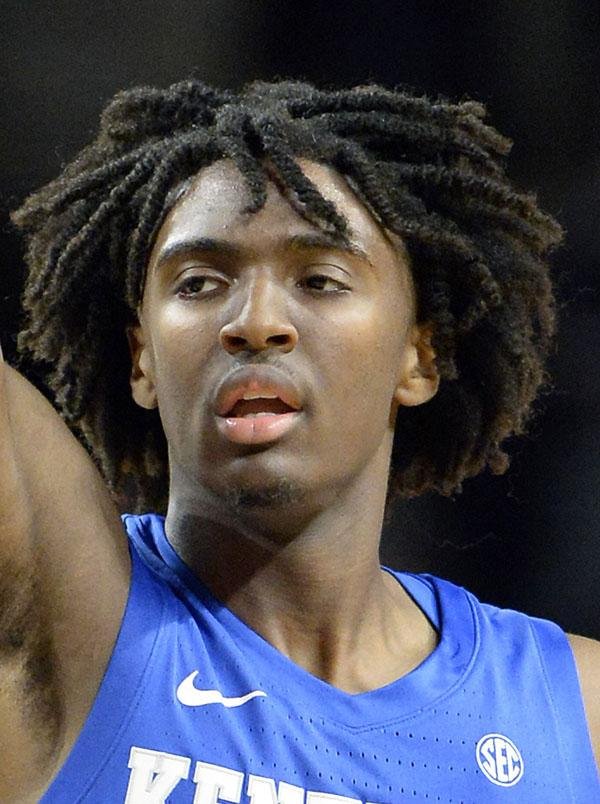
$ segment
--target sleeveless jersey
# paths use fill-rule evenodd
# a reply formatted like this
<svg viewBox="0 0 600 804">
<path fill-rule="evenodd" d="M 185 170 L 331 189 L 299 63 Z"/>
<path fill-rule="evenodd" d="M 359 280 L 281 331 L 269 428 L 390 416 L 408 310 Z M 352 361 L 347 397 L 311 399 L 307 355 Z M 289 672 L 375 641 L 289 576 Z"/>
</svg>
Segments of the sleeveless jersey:
<svg viewBox="0 0 600 804">
<path fill-rule="evenodd" d="M 216 804 L 224 801 L 245 804 L 394 804 L 405 801 L 548 804 L 600 802 L 600 787 L 584 713 L 574 660 L 565 634 L 553 623 L 484 604 L 460 587 L 431 576 L 392 573 L 439 631 L 439 645 L 415 670 L 382 688 L 351 695 L 322 681 L 288 659 L 217 601 L 181 560 L 167 540 L 161 515 L 122 516 L 130 539 L 132 581 L 122 625 L 95 703 L 67 760 L 42 799 L 43 804 L 120 804 Z"/>
</svg>

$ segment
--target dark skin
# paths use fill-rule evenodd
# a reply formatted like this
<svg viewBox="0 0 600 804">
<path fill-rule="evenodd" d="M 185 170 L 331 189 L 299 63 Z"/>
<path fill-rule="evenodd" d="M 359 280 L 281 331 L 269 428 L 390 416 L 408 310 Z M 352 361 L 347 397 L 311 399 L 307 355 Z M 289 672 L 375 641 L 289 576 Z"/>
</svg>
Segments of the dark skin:
<svg viewBox="0 0 600 804">
<path fill-rule="evenodd" d="M 400 405 L 426 404 L 438 388 L 429 324 L 418 323 L 409 262 L 399 240 L 383 230 L 337 173 L 326 167 L 302 161 L 303 169 L 348 218 L 352 231 L 352 253 L 313 240 L 321 231 L 301 217 L 273 184 L 265 208 L 253 216 L 242 212 L 248 196 L 233 164 L 222 162 L 202 171 L 165 219 L 152 253 L 138 325 L 128 331 L 132 355 L 131 393 L 142 407 L 158 407 L 169 444 L 171 480 L 166 532 L 175 549 L 221 601 L 297 664 L 336 687 L 355 693 L 377 688 L 409 672 L 434 650 L 438 635 L 399 584 L 379 567 L 378 551 L 395 419 Z M 118 634 L 130 584 L 130 562 L 119 513 L 95 465 L 45 398 L 20 374 L 0 360 L 0 530 L 1 592 L 10 605 L 2 611 L 4 629 L 24 634 L 22 646 L 0 655 L 0 744 L 4 749 L 0 772 L 1 802 L 37 802 L 68 756 L 93 703 Z M 280 366 L 302 391 L 303 414 L 296 428 L 270 444 L 250 447 L 225 441 L 217 431 L 212 410 L 215 387 L 232 367 L 259 362 Z M 570 635 L 596 755 L 600 759 L 600 643 Z M 189 251 L 157 266 L 170 244 L 203 236 L 228 243 L 228 253 Z M 28 666 L 51 668 L 44 681 L 32 685 Z"/>
<path fill-rule="evenodd" d="M 330 167 L 303 162 L 304 171 L 349 220 L 356 254 L 328 245 L 298 245 L 300 235 L 322 236 L 319 228 L 303 219 L 272 182 L 265 207 L 255 215 L 243 212 L 249 198 L 237 169 L 231 162 L 219 162 L 203 171 L 165 220 L 151 254 L 139 325 L 130 334 L 134 367 L 132 386 L 135 400 L 144 407 L 158 406 L 170 449 L 171 481 L 166 530 L 173 547 L 221 601 L 276 647 L 313 674 L 351 693 L 383 686 L 420 663 L 435 647 L 437 633 L 395 580 L 380 569 L 378 553 L 395 419 L 398 406 L 427 403 L 439 387 L 428 325 L 415 323 L 415 299 L 406 255 L 374 221 L 345 182 Z M 210 397 L 219 380 L 234 365 L 261 361 L 284 369 L 303 392 L 304 415 L 299 426 L 276 442 L 259 447 L 227 443 L 216 431 Z M 174 246 L 200 238 L 223 241 L 228 245 L 215 252 L 191 247 L 168 257 Z M 253 505 L 234 505 L 234 491 L 241 489 L 257 493 Z"/>
</svg>

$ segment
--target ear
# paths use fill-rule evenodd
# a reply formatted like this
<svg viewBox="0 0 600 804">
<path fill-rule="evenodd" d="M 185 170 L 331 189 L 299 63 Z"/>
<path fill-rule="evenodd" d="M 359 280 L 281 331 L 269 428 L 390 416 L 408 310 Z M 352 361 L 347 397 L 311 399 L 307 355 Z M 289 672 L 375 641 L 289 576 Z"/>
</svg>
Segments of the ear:
<svg viewBox="0 0 600 804">
<path fill-rule="evenodd" d="M 433 332 L 433 326 L 429 321 L 421 324 L 414 324 L 410 330 L 405 348 L 403 363 L 394 395 L 394 399 L 399 405 L 408 406 L 417 406 L 430 400 L 436 393 L 439 387 L 440 378 L 435 362 L 435 352 L 431 344 L 431 339 Z"/>
<path fill-rule="evenodd" d="M 141 407 L 148 409 L 155 409 L 158 405 L 154 381 L 153 367 L 149 348 L 146 344 L 142 324 L 126 326 L 126 333 L 129 345 L 132 366 L 130 378 L 133 400 Z"/>
</svg>

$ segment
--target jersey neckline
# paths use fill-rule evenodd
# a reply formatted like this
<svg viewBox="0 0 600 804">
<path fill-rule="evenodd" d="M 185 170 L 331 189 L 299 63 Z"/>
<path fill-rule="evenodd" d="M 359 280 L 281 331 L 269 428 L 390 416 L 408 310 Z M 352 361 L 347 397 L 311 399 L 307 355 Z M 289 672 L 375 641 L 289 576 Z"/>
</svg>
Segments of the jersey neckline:
<svg viewBox="0 0 600 804">
<path fill-rule="evenodd" d="M 371 728 L 412 717 L 430 707 L 435 707 L 463 681 L 474 661 L 479 642 L 476 616 L 468 593 L 463 589 L 433 576 L 399 572 L 385 567 L 439 631 L 438 645 L 424 661 L 406 675 L 375 689 L 359 693 L 349 693 L 324 681 L 295 663 L 266 640 L 216 598 L 183 561 L 169 542 L 164 526 L 165 518 L 157 514 L 144 514 L 139 516 L 123 515 L 128 531 L 142 539 L 143 545 L 162 561 L 151 561 L 151 567 L 178 589 L 192 607 L 203 606 L 251 660 L 258 680 L 266 686 L 273 684 L 295 698 L 318 701 L 321 718 L 337 722 L 353 729 Z"/>
</svg>

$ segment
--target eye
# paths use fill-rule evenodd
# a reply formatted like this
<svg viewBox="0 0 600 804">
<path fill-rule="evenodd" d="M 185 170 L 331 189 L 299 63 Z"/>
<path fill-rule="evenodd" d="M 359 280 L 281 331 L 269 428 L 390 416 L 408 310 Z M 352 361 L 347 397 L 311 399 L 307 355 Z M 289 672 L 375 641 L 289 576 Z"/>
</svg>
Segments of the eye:
<svg viewBox="0 0 600 804">
<path fill-rule="evenodd" d="M 218 287 L 222 282 L 212 277 L 204 275 L 194 275 L 188 277 L 178 285 L 177 292 L 178 296 L 185 298 L 191 298 L 200 295 L 208 295 Z M 208 282 L 209 287 L 206 286 Z"/>
<path fill-rule="evenodd" d="M 326 294 L 341 293 L 349 290 L 348 286 L 333 278 L 323 274 L 314 274 L 302 281 L 302 283 L 308 285 L 311 290 L 321 291 Z M 335 288 L 325 291 L 324 286 L 328 283 Z"/>
<path fill-rule="evenodd" d="M 180 298 L 189 299 L 201 296 L 211 296 L 222 285 L 223 281 L 208 275 L 192 275 L 183 280 L 177 287 L 177 294 Z M 309 290 L 313 291 L 321 295 L 328 295 L 350 291 L 349 287 L 337 280 L 324 274 L 313 274 L 297 284 L 307 286 Z"/>
</svg>

